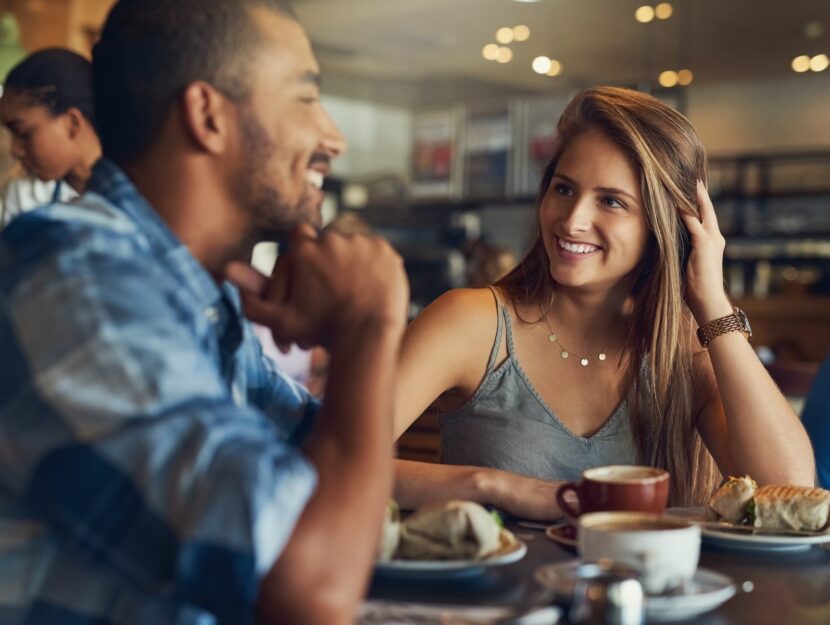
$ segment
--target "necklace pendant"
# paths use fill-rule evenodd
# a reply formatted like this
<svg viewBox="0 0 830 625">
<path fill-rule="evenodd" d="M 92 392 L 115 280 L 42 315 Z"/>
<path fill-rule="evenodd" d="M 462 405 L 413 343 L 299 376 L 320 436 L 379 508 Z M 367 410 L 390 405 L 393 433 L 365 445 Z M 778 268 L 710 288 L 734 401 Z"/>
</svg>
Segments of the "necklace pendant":
<svg viewBox="0 0 830 625">
<path fill-rule="evenodd" d="M 557 336 L 553 333 L 552 333 L 548 336 L 548 340 L 551 342 L 553 342 L 557 341 Z"/>
<path fill-rule="evenodd" d="M 583 367 L 587 367 L 589 363 L 589 362 L 588 358 L 583 357 L 580 361 L 580 363 Z"/>
<path fill-rule="evenodd" d="M 569 352 L 563 349 L 560 353 L 561 358 L 563 359 L 567 359 L 569 356 Z"/>
<path fill-rule="evenodd" d="M 598 359 L 601 361 L 605 361 L 607 357 L 607 355 L 603 352 L 602 352 L 598 354 Z"/>
</svg>

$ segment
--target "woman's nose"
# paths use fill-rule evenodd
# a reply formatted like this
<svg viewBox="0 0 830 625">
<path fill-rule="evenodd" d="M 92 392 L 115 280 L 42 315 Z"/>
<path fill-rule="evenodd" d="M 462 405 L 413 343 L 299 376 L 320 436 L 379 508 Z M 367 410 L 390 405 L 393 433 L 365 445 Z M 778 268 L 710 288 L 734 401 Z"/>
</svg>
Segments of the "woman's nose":
<svg viewBox="0 0 830 625">
<path fill-rule="evenodd" d="M 570 205 L 570 209 L 564 220 L 563 225 L 566 233 L 573 234 L 586 232 L 591 229 L 594 210 L 589 198 L 579 198 Z"/>
</svg>

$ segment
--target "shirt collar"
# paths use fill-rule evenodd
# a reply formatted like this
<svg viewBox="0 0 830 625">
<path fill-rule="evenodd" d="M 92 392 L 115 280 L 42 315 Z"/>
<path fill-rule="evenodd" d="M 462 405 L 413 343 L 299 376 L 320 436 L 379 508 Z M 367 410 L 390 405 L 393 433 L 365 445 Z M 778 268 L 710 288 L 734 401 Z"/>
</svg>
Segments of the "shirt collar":
<svg viewBox="0 0 830 625">
<path fill-rule="evenodd" d="M 194 303 L 206 309 L 228 299 L 238 315 L 240 311 L 235 288 L 228 283 L 224 283 L 221 289 L 206 270 L 181 242 L 142 195 L 127 175 L 125 171 L 113 162 L 102 158 L 94 167 L 86 189 L 87 192 L 99 194 L 126 214 L 145 238 L 154 254 L 191 292 L 195 299 Z M 229 297 L 222 298 L 222 291 Z"/>
</svg>

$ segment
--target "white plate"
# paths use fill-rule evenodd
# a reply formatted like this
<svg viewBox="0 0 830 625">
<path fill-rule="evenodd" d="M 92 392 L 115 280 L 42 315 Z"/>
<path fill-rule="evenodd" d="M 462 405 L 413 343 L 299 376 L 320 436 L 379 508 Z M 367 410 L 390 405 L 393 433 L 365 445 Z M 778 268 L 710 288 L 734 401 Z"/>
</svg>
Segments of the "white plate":
<svg viewBox="0 0 830 625">
<path fill-rule="evenodd" d="M 735 595 L 736 588 L 733 580 L 726 575 L 699 567 L 693 579 L 684 585 L 683 590 L 671 595 L 645 597 L 645 611 L 647 620 L 656 622 L 686 619 L 713 610 Z M 535 579 L 542 586 L 567 599 L 573 591 L 573 586 L 584 570 L 580 559 L 544 565 L 535 571 Z"/>
<path fill-rule="evenodd" d="M 394 560 L 375 563 L 374 572 L 376 576 L 410 579 L 428 579 L 460 577 L 480 574 L 488 568 L 510 564 L 520 560 L 527 554 L 527 547 L 525 543 L 517 539 L 517 544 L 509 551 L 479 560 Z"/>
<path fill-rule="evenodd" d="M 714 546 L 731 549 L 759 551 L 782 551 L 795 552 L 808 550 L 813 545 L 830 542 L 830 532 L 808 536 L 797 536 L 787 535 L 742 533 L 737 531 L 722 530 L 710 527 L 701 527 L 702 540 L 707 544 Z M 666 510 L 665 515 L 694 521 L 701 521 L 706 520 L 704 507 L 692 507 L 690 508 L 673 508 Z"/>
</svg>

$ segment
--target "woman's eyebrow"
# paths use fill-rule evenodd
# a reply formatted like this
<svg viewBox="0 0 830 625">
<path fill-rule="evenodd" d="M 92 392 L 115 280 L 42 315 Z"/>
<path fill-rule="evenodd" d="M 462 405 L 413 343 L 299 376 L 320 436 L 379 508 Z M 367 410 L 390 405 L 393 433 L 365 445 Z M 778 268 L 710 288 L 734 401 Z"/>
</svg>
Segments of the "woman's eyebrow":
<svg viewBox="0 0 830 625">
<path fill-rule="evenodd" d="M 598 192 L 613 194 L 617 194 L 624 195 L 636 202 L 638 202 L 636 197 L 630 193 L 621 189 L 612 187 L 596 187 L 594 190 Z"/>
</svg>

